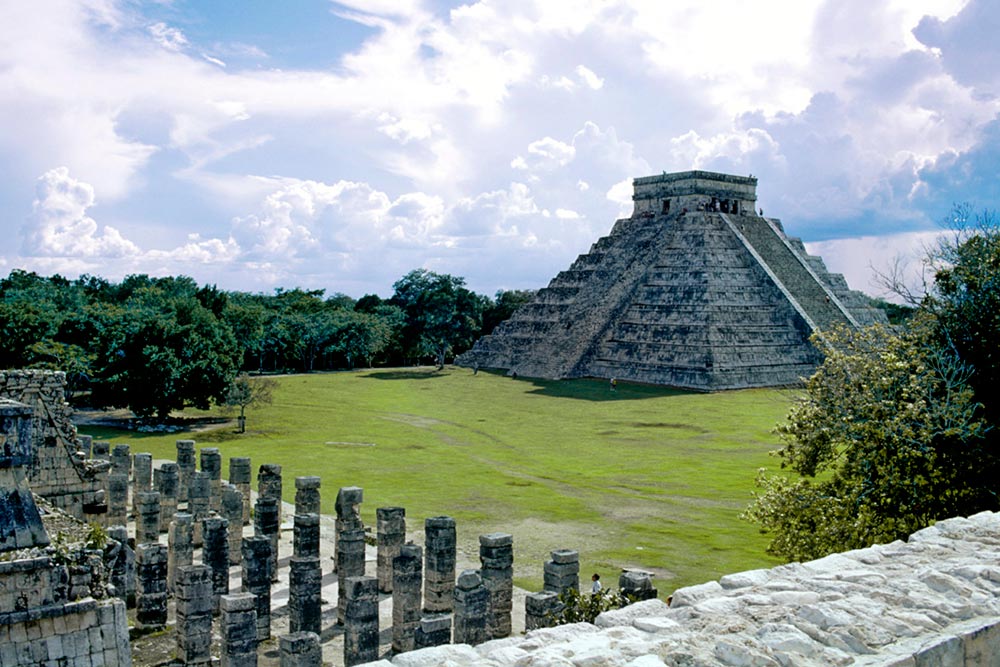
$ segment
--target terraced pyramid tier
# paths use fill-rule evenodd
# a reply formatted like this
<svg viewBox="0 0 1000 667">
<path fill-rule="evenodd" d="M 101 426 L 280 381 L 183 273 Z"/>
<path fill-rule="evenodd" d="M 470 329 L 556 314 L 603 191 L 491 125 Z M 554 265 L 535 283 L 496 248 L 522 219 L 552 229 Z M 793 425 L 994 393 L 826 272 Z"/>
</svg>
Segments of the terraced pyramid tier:
<svg viewBox="0 0 1000 667">
<path fill-rule="evenodd" d="M 520 376 L 556 379 L 578 377 L 614 378 L 710 391 L 725 389 L 796 384 L 815 369 L 821 356 L 808 340 L 811 333 L 838 325 L 857 326 L 886 319 L 862 294 L 850 291 L 841 275 L 829 273 L 821 259 L 807 255 L 800 240 L 786 237 L 779 221 L 756 215 L 756 179 L 697 171 L 635 179 L 635 209 L 631 217 L 617 221 L 609 235 L 601 239 L 496 330 L 455 361 L 461 366 L 503 369 Z"/>
</svg>

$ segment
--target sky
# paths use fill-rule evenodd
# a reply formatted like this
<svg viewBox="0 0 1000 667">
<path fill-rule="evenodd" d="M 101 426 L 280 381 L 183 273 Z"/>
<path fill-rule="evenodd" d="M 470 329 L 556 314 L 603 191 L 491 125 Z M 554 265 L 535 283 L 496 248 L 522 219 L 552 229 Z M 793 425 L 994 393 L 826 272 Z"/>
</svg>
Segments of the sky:
<svg viewBox="0 0 1000 667">
<path fill-rule="evenodd" d="M 277 287 L 389 296 L 394 282 L 415 267 L 460 276 L 477 292 L 540 288 L 631 212 L 631 178 L 696 168 L 758 177 L 758 204 L 857 289 L 881 295 L 874 273 L 887 270 L 897 258 L 916 259 L 957 202 L 979 210 L 1000 206 L 1000 2 L 993 0 L 347 0 L 204 2 L 184 0 L 0 0 L 0 231 L 8 240 L 0 253 L 0 275 L 15 269 L 119 280 L 127 274 L 184 275 L 227 289 L 269 293 Z"/>
</svg>

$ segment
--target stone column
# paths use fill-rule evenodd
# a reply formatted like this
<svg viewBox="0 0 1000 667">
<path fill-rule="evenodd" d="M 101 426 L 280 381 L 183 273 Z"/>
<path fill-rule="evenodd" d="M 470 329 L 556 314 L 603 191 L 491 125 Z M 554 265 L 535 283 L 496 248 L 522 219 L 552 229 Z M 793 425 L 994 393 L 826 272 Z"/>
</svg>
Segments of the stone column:
<svg viewBox="0 0 1000 667">
<path fill-rule="evenodd" d="M 289 632 L 309 631 L 319 634 L 321 630 L 321 603 L 322 574 L 320 562 L 320 527 L 319 515 L 315 513 L 294 515 L 293 551 L 294 555 L 290 562 L 289 597 Z"/>
<path fill-rule="evenodd" d="M 114 446 L 111 453 L 112 474 L 123 474 L 128 478 L 131 473 L 131 467 L 130 446 L 127 444 L 120 444 Z"/>
<path fill-rule="evenodd" d="M 98 460 L 110 461 L 110 441 L 93 441 L 92 446 L 92 458 Z"/>
<path fill-rule="evenodd" d="M 345 630 L 344 637 L 344 664 L 348 667 L 367 662 L 378 660 L 379 634 L 378 599 L 377 579 L 373 577 L 352 577 L 346 580 L 347 593 L 344 621 Z"/>
<path fill-rule="evenodd" d="M 425 519 L 425 568 L 424 611 L 432 613 L 437 612 L 451 612 L 453 608 L 454 588 L 456 569 L 456 525 L 453 517 L 439 516 Z"/>
<path fill-rule="evenodd" d="M 210 507 L 212 511 L 219 512 L 221 505 L 221 477 L 222 459 L 218 448 L 210 447 L 205 447 L 200 450 L 200 470 L 208 474 L 210 482 Z"/>
<path fill-rule="evenodd" d="M 143 452 L 144 453 L 136 453 L 133 457 L 133 502 L 132 506 L 134 515 L 138 510 L 138 497 L 140 493 L 147 492 L 152 490 L 152 454 Z"/>
<path fill-rule="evenodd" d="M 490 596 L 490 609 L 487 625 L 487 633 L 491 639 L 507 637 L 511 634 L 511 620 L 513 589 L 513 558 L 512 535 L 503 533 L 493 533 L 480 536 L 480 558 L 482 566 L 480 573 L 484 585 Z"/>
<path fill-rule="evenodd" d="M 220 596 L 229 594 L 229 566 L 228 523 L 224 518 L 212 516 L 203 520 L 203 536 L 202 563 L 211 569 L 212 587 L 212 613 L 218 613 Z"/>
<path fill-rule="evenodd" d="M 176 587 L 176 626 L 177 654 L 183 665 L 211 665 L 212 626 L 212 582 L 210 568 L 204 565 L 189 565 L 178 568 Z"/>
<path fill-rule="evenodd" d="M 377 508 L 377 575 L 380 592 L 391 593 L 393 584 L 393 560 L 399 553 L 400 549 L 405 541 L 405 509 L 400 507 Z"/>
<path fill-rule="evenodd" d="M 414 639 L 415 649 L 446 645 L 450 643 L 452 631 L 451 614 L 432 614 L 421 617 L 419 626 L 416 630 Z"/>
<path fill-rule="evenodd" d="M 321 667 L 322 661 L 322 654 L 319 634 L 309 632 L 298 632 L 281 636 L 279 641 L 280 649 L 280 667 Z"/>
<path fill-rule="evenodd" d="M 525 630 L 530 631 L 535 629 L 549 627 L 553 624 L 548 615 L 558 613 L 561 604 L 556 593 L 548 591 L 528 594 L 525 599 Z"/>
<path fill-rule="evenodd" d="M 167 623 L 167 567 L 168 559 L 167 546 L 156 543 L 146 543 L 137 545 L 136 552 L 137 586 L 136 597 L 136 626 L 143 629 L 157 629 L 165 627 Z"/>
<path fill-rule="evenodd" d="M 264 536 L 269 540 L 270 547 L 269 560 L 269 573 L 270 579 L 273 583 L 278 580 L 277 570 L 278 566 L 279 523 L 278 502 L 274 497 L 258 496 L 255 506 L 254 518 L 255 522 L 255 535 Z"/>
<path fill-rule="evenodd" d="M 136 505 L 135 538 L 136 544 L 155 543 L 159 541 L 160 511 L 160 496 L 158 492 L 152 491 L 137 492 Z"/>
<path fill-rule="evenodd" d="M 264 464 L 259 467 L 257 482 L 258 480 L 258 496 L 275 498 L 277 500 L 278 518 L 278 523 L 280 527 L 282 516 L 281 506 L 282 494 L 282 466 L 275 464 Z"/>
<path fill-rule="evenodd" d="M 574 550 L 563 549 L 551 552 L 551 559 L 544 564 L 544 590 L 560 594 L 571 588 L 579 592 L 579 553 Z"/>
<path fill-rule="evenodd" d="M 317 476 L 304 476 L 295 478 L 295 484 L 296 491 L 295 498 L 295 514 L 321 514 L 320 492 L 321 478 Z"/>
<path fill-rule="evenodd" d="M 311 513 L 309 514 L 296 514 L 294 518 L 293 549 L 294 556 L 307 557 L 320 557 L 320 520 L 318 514 Z"/>
<path fill-rule="evenodd" d="M 221 516 L 227 521 L 228 529 L 229 561 L 231 566 L 241 563 L 241 545 L 243 529 L 242 516 L 243 516 L 242 495 L 235 487 L 228 483 L 223 483 L 221 494 Z"/>
<path fill-rule="evenodd" d="M 131 606 L 134 601 L 135 583 L 135 555 L 128 543 L 127 527 L 123 525 L 115 525 L 108 528 L 108 536 L 119 544 L 110 559 L 109 581 L 115 589 L 115 596 L 126 602 L 127 606 Z"/>
<path fill-rule="evenodd" d="M 154 483 L 155 489 L 160 495 L 160 532 L 168 532 L 170 522 L 177 512 L 178 500 L 178 482 L 179 471 L 176 463 L 166 462 L 154 471 Z"/>
<path fill-rule="evenodd" d="M 193 539 L 194 529 L 193 516 L 188 513 L 177 513 L 170 524 L 168 534 L 168 592 L 175 595 L 177 574 L 180 567 L 187 566 L 193 564 Z"/>
<path fill-rule="evenodd" d="M 108 479 L 108 526 L 123 526 L 127 525 L 128 500 L 128 478 L 126 474 L 118 473 L 112 473 Z"/>
<path fill-rule="evenodd" d="M 176 447 L 177 452 L 176 459 L 179 472 L 178 497 L 178 502 L 185 503 L 188 501 L 188 490 L 191 477 L 196 470 L 195 447 L 195 440 L 176 440 Z"/>
<path fill-rule="evenodd" d="M 365 556 L 364 527 L 359 514 L 359 506 L 363 500 L 363 490 L 358 487 L 344 487 L 339 490 L 335 506 L 337 514 L 336 527 L 337 533 L 336 548 L 338 580 L 338 622 L 343 624 L 346 605 L 346 580 L 351 577 L 364 576 Z"/>
<path fill-rule="evenodd" d="M 194 516 L 194 544 L 197 548 L 202 545 L 202 522 L 209 517 L 211 511 L 210 504 L 210 479 L 207 473 L 196 471 L 190 477 L 188 489 L 188 512 Z"/>
<path fill-rule="evenodd" d="M 411 542 L 400 547 L 399 554 L 393 560 L 392 617 L 392 650 L 397 653 L 412 651 L 415 647 L 415 633 L 420 624 L 421 614 L 421 593 L 423 573 L 421 548 Z"/>
<path fill-rule="evenodd" d="M 250 521 L 251 495 L 251 478 L 252 474 L 251 459 L 248 457 L 231 457 L 229 460 L 229 482 L 239 490 L 243 498 L 243 525 L 248 525 Z"/>
<path fill-rule="evenodd" d="M 321 630 L 321 604 L 322 574 L 319 556 L 293 556 L 290 560 L 288 612 L 289 610 L 289 632 L 307 631 L 319 634 Z"/>
<path fill-rule="evenodd" d="M 620 575 L 618 584 L 621 595 L 626 595 L 638 601 L 653 599 L 657 597 L 658 593 L 657 589 L 653 587 L 652 580 L 653 574 L 649 572 L 640 570 L 624 570 Z"/>
<path fill-rule="evenodd" d="M 259 642 L 270 638 L 270 627 L 271 583 L 270 560 L 271 543 L 269 537 L 257 536 L 242 538 L 242 551 L 241 592 L 255 594 L 256 608 L 257 638 Z"/>
<path fill-rule="evenodd" d="M 220 596 L 221 620 L 220 667 L 256 667 L 257 663 L 256 604 L 255 596 L 247 593 Z"/>
<path fill-rule="evenodd" d="M 462 572 L 457 581 L 454 594 L 454 643 L 462 643 L 474 646 L 489 640 L 487 630 L 487 619 L 489 611 L 489 592 L 483 585 L 481 577 L 477 571 L 469 569 Z"/>
</svg>

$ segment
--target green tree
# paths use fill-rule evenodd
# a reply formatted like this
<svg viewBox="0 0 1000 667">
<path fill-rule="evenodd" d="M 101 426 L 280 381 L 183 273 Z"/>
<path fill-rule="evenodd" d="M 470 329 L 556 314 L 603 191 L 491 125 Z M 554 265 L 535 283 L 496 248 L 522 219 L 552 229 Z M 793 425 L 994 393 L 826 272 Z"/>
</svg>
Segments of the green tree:
<svg viewBox="0 0 1000 667">
<path fill-rule="evenodd" d="M 443 367 L 448 352 L 459 353 L 469 348 L 481 330 L 482 314 L 487 300 L 467 289 L 463 278 L 431 272 L 425 269 L 416 269 L 393 284 L 394 292 L 391 302 L 403 309 L 407 319 L 403 334 L 406 354 L 415 357 L 432 356 L 439 367 Z"/>
<path fill-rule="evenodd" d="M 167 291 L 154 284 L 139 285 L 122 307 L 113 307 L 105 313 L 106 321 L 100 333 L 92 396 L 96 405 L 126 406 L 141 418 L 155 417 L 164 421 L 172 410 L 181 409 L 189 405 L 207 410 L 212 401 L 222 401 L 230 382 L 236 371 L 238 352 L 231 330 L 195 297 L 173 289 L 178 283 L 172 281 L 165 284 Z"/>
<path fill-rule="evenodd" d="M 373 358 L 389 345 L 392 335 L 392 329 L 389 320 L 374 314 L 344 311 L 334 317 L 334 329 L 330 338 L 329 351 L 343 354 L 349 368 L 353 368 L 358 360 L 370 366 Z"/>
<path fill-rule="evenodd" d="M 791 410 L 786 423 L 777 427 L 784 446 L 776 452 L 782 466 L 797 476 L 759 474 L 760 491 L 744 515 L 774 537 L 768 551 L 790 560 L 806 560 L 834 552 L 902 538 L 936 519 L 995 507 L 996 463 L 985 438 L 987 429 L 968 383 L 969 368 L 934 343 L 932 322 L 925 320 L 897 336 L 880 325 L 859 331 L 828 331 L 823 342 L 827 358 L 807 383 L 806 394 Z"/>
<path fill-rule="evenodd" d="M 977 399 L 984 405 L 984 418 L 994 427 L 1000 426 L 1000 393 L 996 389 L 1000 380 L 1000 244 L 1000 223 L 995 212 L 989 211 L 974 214 L 969 206 L 957 206 L 949 218 L 952 230 L 931 253 L 928 261 L 934 269 L 934 285 L 921 304 L 921 308 L 933 316 L 938 344 L 953 353 L 971 369 L 969 380 Z M 1000 437 L 998 431 L 992 437 Z"/>
</svg>

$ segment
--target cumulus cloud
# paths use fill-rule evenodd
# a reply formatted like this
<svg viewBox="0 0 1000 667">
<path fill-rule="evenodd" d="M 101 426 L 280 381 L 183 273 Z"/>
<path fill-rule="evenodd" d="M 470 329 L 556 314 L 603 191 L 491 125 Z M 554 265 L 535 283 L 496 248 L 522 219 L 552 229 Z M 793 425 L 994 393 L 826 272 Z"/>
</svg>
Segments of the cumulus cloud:
<svg viewBox="0 0 1000 667">
<path fill-rule="evenodd" d="M 151 262 L 164 264 L 162 273 L 176 272 L 178 265 L 231 263 L 240 256 L 240 248 L 232 237 L 225 240 L 215 238 L 203 239 L 196 233 L 190 234 L 187 243 L 169 250 L 143 250 L 134 242 L 124 237 L 118 229 L 108 225 L 100 226 L 87 212 L 97 203 L 93 185 L 74 178 L 66 167 L 58 167 L 48 171 L 38 179 L 32 214 L 22 229 L 22 253 L 26 263 L 56 271 L 75 273 L 99 271 L 108 276 L 108 262 L 113 259 L 111 273 L 122 275 L 127 271 L 148 270 Z"/>
<path fill-rule="evenodd" d="M 924 16 L 913 31 L 916 38 L 939 54 L 944 67 L 958 82 L 974 87 L 985 94 L 1000 95 L 1000 43 L 997 39 L 997 32 L 1000 28 L 1000 5 L 992 0 L 971 0 L 957 15 L 944 20 L 936 16 Z"/>
<path fill-rule="evenodd" d="M 159 267 L 215 265 L 252 273 L 254 280 L 346 280 L 369 289 L 418 265 L 469 274 L 470 281 L 512 283 L 511 272 L 550 276 L 630 210 L 632 177 L 695 167 L 759 176 L 762 205 L 810 239 L 857 238 L 861 227 L 890 233 L 926 229 L 945 201 L 995 193 L 999 51 L 987 26 L 996 24 L 997 10 L 990 0 L 768 0 L 743 7 L 726 0 L 660 3 L 625 0 L 476 0 L 449 8 L 422 2 L 343 0 L 322 9 L 365 25 L 310 67 L 245 44 L 254 36 L 177 29 L 192 24 L 191 8 L 158 13 L 141 4 L 99 0 L 46 0 L 43 9 L 16 2 L 0 6 L 0 123 L 17 130 L 0 135 L 0 155 L 12 177 L 0 184 L 0 201 L 27 214 L 36 175 L 65 164 L 66 195 L 38 195 L 23 246 L 40 257 L 74 248 L 83 252 L 145 258 Z M 143 250 L 175 237 L 170 249 Z M 113 220 L 118 231 L 91 218 Z"/>
<path fill-rule="evenodd" d="M 96 222 L 87 215 L 87 210 L 96 202 L 93 187 L 70 176 L 68 168 L 58 167 L 43 174 L 38 180 L 32 215 L 23 231 L 24 237 L 23 249 L 27 254 L 60 257 L 105 258 L 118 258 L 132 256 L 139 252 L 138 246 L 123 237 L 117 229 L 106 225 L 99 230 Z"/>
</svg>

